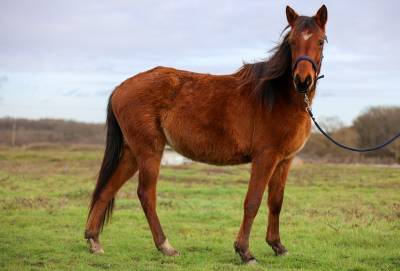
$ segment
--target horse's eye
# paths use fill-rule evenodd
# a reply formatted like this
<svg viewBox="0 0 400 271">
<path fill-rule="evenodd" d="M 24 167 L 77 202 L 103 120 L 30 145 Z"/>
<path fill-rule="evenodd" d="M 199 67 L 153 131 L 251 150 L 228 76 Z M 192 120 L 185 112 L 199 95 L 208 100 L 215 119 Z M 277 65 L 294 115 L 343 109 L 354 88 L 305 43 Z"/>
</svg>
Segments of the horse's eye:
<svg viewBox="0 0 400 271">
<path fill-rule="evenodd" d="M 321 39 L 318 43 L 318 45 L 322 47 L 324 45 L 324 41 L 322 40 Z"/>
</svg>

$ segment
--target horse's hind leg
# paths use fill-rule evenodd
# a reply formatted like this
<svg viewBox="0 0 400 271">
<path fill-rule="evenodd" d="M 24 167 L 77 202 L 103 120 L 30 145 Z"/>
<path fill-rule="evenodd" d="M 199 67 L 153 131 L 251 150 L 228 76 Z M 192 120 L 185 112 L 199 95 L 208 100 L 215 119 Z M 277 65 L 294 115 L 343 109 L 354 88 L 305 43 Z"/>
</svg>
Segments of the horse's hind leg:
<svg viewBox="0 0 400 271">
<path fill-rule="evenodd" d="M 91 209 L 87 222 L 86 227 L 85 233 L 85 237 L 88 241 L 90 245 L 90 251 L 94 253 L 103 253 L 103 251 L 99 241 L 99 234 L 101 230 L 106 210 L 111 200 L 113 200 L 115 195 L 125 182 L 134 175 L 137 170 L 137 165 L 136 160 L 133 155 L 129 147 L 125 144 L 122 156 L 118 165 L 110 180 L 109 180 Z"/>
<path fill-rule="evenodd" d="M 139 198 L 150 227 L 155 245 L 163 254 L 170 256 L 180 255 L 169 243 L 165 236 L 156 211 L 156 188 L 162 154 L 163 148 L 162 149 L 158 151 L 150 152 L 147 150 L 143 153 L 138 155 L 139 181 L 137 192 Z"/>
</svg>

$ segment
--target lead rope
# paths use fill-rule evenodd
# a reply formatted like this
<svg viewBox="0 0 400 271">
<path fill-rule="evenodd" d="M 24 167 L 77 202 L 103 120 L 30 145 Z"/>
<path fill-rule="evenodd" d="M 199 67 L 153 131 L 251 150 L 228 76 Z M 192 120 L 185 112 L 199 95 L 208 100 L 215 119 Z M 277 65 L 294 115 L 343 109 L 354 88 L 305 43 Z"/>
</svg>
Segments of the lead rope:
<svg viewBox="0 0 400 271">
<path fill-rule="evenodd" d="M 385 142 L 384 143 L 374 147 L 370 148 L 360 148 L 362 149 L 346 146 L 338 142 L 334 139 L 326 132 L 322 129 L 315 119 L 310 105 L 310 101 L 306 93 L 305 92 L 304 97 L 304 101 L 306 106 L 305 108 L 313 122 L 320 132 L 328 139 L 333 143 L 338 146 L 344 149 L 356 152 L 364 153 L 365 152 L 369 152 L 381 149 L 390 144 L 398 138 L 400 137 L 400 132 L 396 134 L 396 135 Z"/>
</svg>

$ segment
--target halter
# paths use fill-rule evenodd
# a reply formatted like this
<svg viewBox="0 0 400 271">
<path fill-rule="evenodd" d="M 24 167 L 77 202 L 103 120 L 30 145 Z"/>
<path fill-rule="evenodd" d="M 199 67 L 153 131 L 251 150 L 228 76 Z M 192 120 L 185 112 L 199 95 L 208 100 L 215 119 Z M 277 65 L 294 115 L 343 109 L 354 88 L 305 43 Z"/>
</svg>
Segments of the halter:
<svg viewBox="0 0 400 271">
<path fill-rule="evenodd" d="M 305 55 L 299 56 L 294 62 L 294 64 L 292 68 L 292 76 L 294 79 L 294 72 L 296 69 L 299 62 L 303 61 L 307 61 L 311 63 L 314 71 L 317 76 L 316 81 L 317 81 L 320 79 L 324 78 L 324 75 L 319 75 L 323 57 L 322 50 L 319 64 L 317 64 L 315 60 L 310 57 L 311 56 Z"/>
<path fill-rule="evenodd" d="M 322 63 L 323 57 L 323 48 L 324 50 L 323 46 L 321 50 L 320 60 L 318 64 L 317 63 L 314 59 L 307 55 L 302 55 L 297 58 L 294 62 L 293 66 L 292 67 L 292 78 L 294 78 L 294 72 L 301 61 L 306 61 L 310 62 L 316 75 L 317 75 L 316 81 L 318 81 L 320 79 L 324 78 L 324 75 L 319 75 Z M 327 36 L 325 35 L 324 39 L 327 43 L 328 41 Z"/>
</svg>

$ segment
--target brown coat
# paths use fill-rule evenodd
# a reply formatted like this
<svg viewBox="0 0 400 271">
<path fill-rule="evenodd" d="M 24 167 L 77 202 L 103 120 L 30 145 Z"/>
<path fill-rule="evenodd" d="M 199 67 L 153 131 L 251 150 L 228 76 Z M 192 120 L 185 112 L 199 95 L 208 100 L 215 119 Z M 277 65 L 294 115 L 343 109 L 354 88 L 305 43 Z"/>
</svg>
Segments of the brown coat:
<svg viewBox="0 0 400 271">
<path fill-rule="evenodd" d="M 166 143 L 181 154 L 193 160 L 216 165 L 231 165 L 252 162 L 251 176 L 245 201 L 243 220 L 234 245 L 236 251 L 246 264 L 256 261 L 249 251 L 249 237 L 252 224 L 261 202 L 264 191 L 268 185 L 268 198 L 269 214 L 266 240 L 277 255 L 285 254 L 288 250 L 281 244 L 279 230 L 279 216 L 283 200 L 284 189 L 292 158 L 304 145 L 310 133 L 311 122 L 305 110 L 304 97 L 298 91 L 307 91 L 311 101 L 314 96 L 317 76 L 320 70 L 327 12 L 324 5 L 314 17 L 299 16 L 288 6 L 286 12 L 290 29 L 267 61 L 245 65 L 238 71 L 229 75 L 213 75 L 196 73 L 164 67 L 158 67 L 131 77 L 117 87 L 110 98 L 107 119 L 107 140 L 105 153 L 93 197 L 86 227 L 85 235 L 89 242 L 91 251 L 96 253 L 103 252 L 98 238 L 105 220 L 110 217 L 113 207 L 115 194 L 129 178 L 139 171 L 138 195 L 150 227 L 156 247 L 166 255 L 178 255 L 177 251 L 170 245 L 162 229 L 156 210 L 156 187 L 162 154 Z"/>
</svg>

